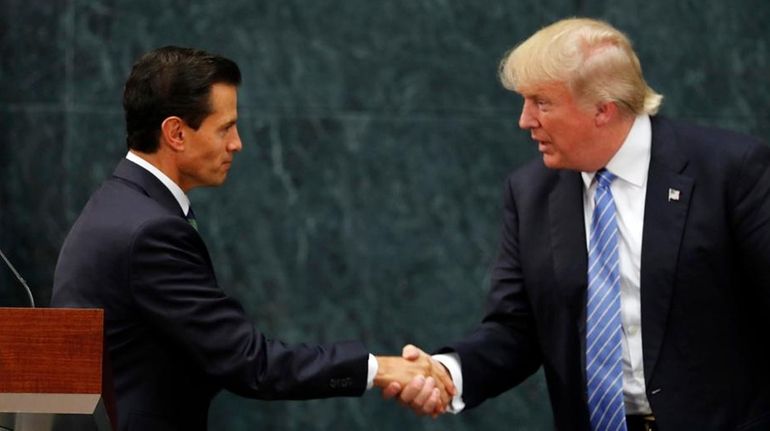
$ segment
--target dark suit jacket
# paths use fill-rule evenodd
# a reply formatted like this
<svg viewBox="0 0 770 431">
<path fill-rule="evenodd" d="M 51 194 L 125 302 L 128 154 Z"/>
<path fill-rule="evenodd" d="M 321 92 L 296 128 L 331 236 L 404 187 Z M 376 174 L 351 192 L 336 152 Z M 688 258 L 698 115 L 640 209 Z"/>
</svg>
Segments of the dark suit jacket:
<svg viewBox="0 0 770 431">
<path fill-rule="evenodd" d="M 768 356 L 770 318 L 770 150 L 754 139 L 733 133 L 684 125 L 661 118 L 653 118 L 651 157 L 645 207 L 641 263 L 641 309 L 644 371 L 647 395 L 661 430 L 770 430 L 770 360 Z M 507 181 L 501 247 L 493 273 L 486 314 L 480 327 L 464 339 L 446 349 L 460 353 L 464 383 L 464 400 L 469 408 L 516 385 L 543 365 L 556 426 L 560 430 L 589 430 L 589 423 L 585 393 L 584 344 L 587 257 L 581 179 L 578 172 L 547 169 L 539 159 L 514 172 Z M 668 200 L 669 188 L 681 191 L 679 200 Z"/>
<path fill-rule="evenodd" d="M 99 307 L 105 309 L 105 337 L 113 370 L 120 430 L 206 430 L 208 407 L 213 396 L 223 388 L 243 396 L 264 399 L 300 399 L 361 395 L 366 385 L 368 352 L 361 343 L 353 342 L 322 346 L 290 345 L 268 339 L 255 329 L 239 304 L 224 293 L 218 285 L 207 249 L 198 233 L 184 218 L 178 203 L 168 189 L 146 170 L 124 159 L 110 178 L 92 196 L 64 242 L 56 269 L 51 305 L 63 307 Z"/>
</svg>

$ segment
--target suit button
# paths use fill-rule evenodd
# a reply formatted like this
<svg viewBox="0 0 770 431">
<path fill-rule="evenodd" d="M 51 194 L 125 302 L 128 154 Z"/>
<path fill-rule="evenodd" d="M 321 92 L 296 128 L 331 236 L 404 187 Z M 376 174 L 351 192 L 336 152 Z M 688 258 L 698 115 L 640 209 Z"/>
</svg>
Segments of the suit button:
<svg viewBox="0 0 770 431">
<path fill-rule="evenodd" d="M 352 387 L 353 383 L 353 379 L 349 377 L 345 378 L 331 379 L 329 382 L 329 387 L 333 389 L 335 389 L 340 388 L 340 389 Z"/>
</svg>

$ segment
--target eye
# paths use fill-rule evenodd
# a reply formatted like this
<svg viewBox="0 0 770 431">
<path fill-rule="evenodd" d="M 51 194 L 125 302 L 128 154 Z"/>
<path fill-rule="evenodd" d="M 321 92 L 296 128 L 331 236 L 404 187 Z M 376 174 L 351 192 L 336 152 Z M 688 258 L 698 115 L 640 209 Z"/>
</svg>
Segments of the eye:
<svg viewBox="0 0 770 431">
<path fill-rule="evenodd" d="M 220 136 L 223 136 L 227 134 L 234 128 L 235 124 L 236 123 L 230 123 L 221 128 L 220 128 L 219 132 Z"/>
</svg>

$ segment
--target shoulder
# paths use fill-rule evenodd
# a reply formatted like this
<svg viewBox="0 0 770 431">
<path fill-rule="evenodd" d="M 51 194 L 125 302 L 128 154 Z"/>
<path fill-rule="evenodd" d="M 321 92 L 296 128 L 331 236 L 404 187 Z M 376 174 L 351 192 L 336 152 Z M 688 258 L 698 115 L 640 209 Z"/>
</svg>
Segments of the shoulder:
<svg viewBox="0 0 770 431">
<path fill-rule="evenodd" d="M 130 182 L 117 178 L 110 178 L 102 186 L 91 198 L 87 206 L 90 210 L 101 213 L 110 213 L 112 217 L 125 222 L 142 223 L 148 219 L 171 217 L 183 220 L 180 207 L 176 212 L 170 209 L 151 197 L 140 188 Z"/>
<path fill-rule="evenodd" d="M 149 233 L 173 238 L 176 232 L 189 230 L 195 232 L 181 215 L 181 210 L 174 212 L 158 202 L 130 183 L 116 178 L 111 178 L 104 182 L 100 188 L 92 194 L 72 228 L 70 236 L 86 243 L 111 245 L 115 247 L 121 244 L 125 246 L 136 238 Z M 166 229 L 168 234 L 163 234 Z"/>
<path fill-rule="evenodd" d="M 94 192 L 67 235 L 60 251 L 55 273 L 54 291 L 57 304 L 86 304 L 104 307 L 110 304 L 120 309 L 127 306 L 121 294 L 115 294 L 125 287 L 138 260 L 159 262 L 166 261 L 171 252 L 185 249 L 193 251 L 199 262 L 205 259 L 197 256 L 204 254 L 202 241 L 196 232 L 180 214 L 175 214 L 130 185 L 111 178 Z"/>
<path fill-rule="evenodd" d="M 694 179 L 705 190 L 709 190 L 709 199 L 721 193 L 725 196 L 736 200 L 743 196 L 747 196 L 750 190 L 755 189 L 763 190 L 770 189 L 770 148 L 759 139 L 746 134 L 718 128 L 697 125 L 681 121 L 674 121 L 663 118 L 653 118 L 653 160 L 665 165 L 667 157 L 682 160 L 682 173 Z"/>
<path fill-rule="evenodd" d="M 665 117 L 657 116 L 652 118 L 653 136 L 653 145 L 668 145 L 668 141 L 674 141 L 675 145 L 688 156 L 689 160 L 704 161 L 710 160 L 716 163 L 728 163 L 732 161 L 740 161 L 753 154 L 762 157 L 770 156 L 770 148 L 761 140 L 747 134 L 721 128 L 701 125 L 685 121 L 669 119 Z"/>
</svg>

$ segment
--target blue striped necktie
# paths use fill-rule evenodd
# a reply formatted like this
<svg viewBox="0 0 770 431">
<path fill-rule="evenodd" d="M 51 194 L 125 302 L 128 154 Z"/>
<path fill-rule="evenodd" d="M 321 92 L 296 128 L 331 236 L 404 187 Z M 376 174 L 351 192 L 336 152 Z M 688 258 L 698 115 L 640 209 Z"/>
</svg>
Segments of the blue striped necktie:
<svg viewBox="0 0 770 431">
<path fill-rule="evenodd" d="M 588 404 L 592 431 L 606 431 L 626 430 L 622 384 L 622 339 L 618 237 L 615 203 L 609 186 L 617 176 L 602 168 L 596 173 L 597 187 L 594 198 L 595 204 L 591 225 L 588 258 L 588 285 L 586 317 L 586 372 Z"/>
</svg>

